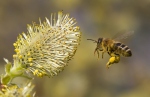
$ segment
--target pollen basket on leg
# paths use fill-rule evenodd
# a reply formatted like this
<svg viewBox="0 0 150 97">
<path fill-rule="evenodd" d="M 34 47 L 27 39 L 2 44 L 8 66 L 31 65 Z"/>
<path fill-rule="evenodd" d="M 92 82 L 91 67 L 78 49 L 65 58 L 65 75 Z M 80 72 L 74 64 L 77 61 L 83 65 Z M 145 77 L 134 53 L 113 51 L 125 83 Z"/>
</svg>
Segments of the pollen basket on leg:
<svg viewBox="0 0 150 97">
<path fill-rule="evenodd" d="M 51 15 L 51 19 L 50 20 L 46 18 L 46 21 L 42 23 L 40 20 L 40 24 L 33 23 L 33 25 L 28 25 L 28 30 L 27 34 L 24 33 L 23 32 L 21 36 L 20 34 L 16 42 L 14 43 L 16 55 L 15 53 L 14 58 L 14 64 L 20 64 L 28 71 L 34 73 L 32 74 L 41 77 L 46 75 L 47 76 L 53 76 L 58 74 L 58 72 L 62 71 L 67 64 L 69 60 L 73 57 L 77 49 L 77 47 L 79 44 L 81 36 L 81 33 L 79 27 L 73 25 L 75 25 L 76 24 L 75 19 L 71 18 L 69 18 L 69 14 L 65 15 L 61 12 L 58 12 L 58 16 L 57 21 L 55 16 Z"/>
</svg>

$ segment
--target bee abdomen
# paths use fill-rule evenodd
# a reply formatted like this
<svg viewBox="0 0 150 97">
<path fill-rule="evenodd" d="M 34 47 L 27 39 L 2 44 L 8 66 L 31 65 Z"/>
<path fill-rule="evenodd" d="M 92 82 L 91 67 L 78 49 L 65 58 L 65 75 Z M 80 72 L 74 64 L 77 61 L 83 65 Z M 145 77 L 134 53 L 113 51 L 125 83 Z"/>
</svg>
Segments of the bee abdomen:
<svg viewBox="0 0 150 97">
<path fill-rule="evenodd" d="M 116 46 L 118 51 L 121 55 L 125 57 L 128 57 L 132 56 L 132 53 L 128 46 L 125 45 L 121 43 L 115 43 Z"/>
<path fill-rule="evenodd" d="M 132 56 L 132 53 L 130 49 L 126 46 L 127 47 L 123 49 L 123 54 L 122 55 L 126 57 L 128 57 Z"/>
</svg>

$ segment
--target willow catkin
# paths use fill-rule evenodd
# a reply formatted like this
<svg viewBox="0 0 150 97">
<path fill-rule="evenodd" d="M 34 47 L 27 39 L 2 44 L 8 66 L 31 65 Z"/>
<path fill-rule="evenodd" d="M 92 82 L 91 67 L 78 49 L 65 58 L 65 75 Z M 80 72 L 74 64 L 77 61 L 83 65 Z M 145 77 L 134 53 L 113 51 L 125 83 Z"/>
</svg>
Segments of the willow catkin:
<svg viewBox="0 0 150 97">
<path fill-rule="evenodd" d="M 24 33 L 23 32 L 21 36 L 20 34 L 17 40 L 14 44 L 16 53 L 14 56 L 14 64 L 19 64 L 30 71 L 35 75 L 40 76 L 45 76 L 43 75 L 52 76 L 57 75 L 58 72 L 62 71 L 67 64 L 69 60 L 73 57 L 77 49 L 77 47 L 79 43 L 81 34 L 79 30 L 79 27 L 75 26 L 77 27 L 73 26 L 76 24 L 75 19 L 71 18 L 69 18 L 69 14 L 64 15 L 62 12 L 58 12 L 58 16 L 57 21 L 54 15 L 52 14 L 51 13 L 51 18 L 50 20 L 46 18 L 46 21 L 42 23 L 38 24 L 33 23 L 33 25 L 28 25 L 28 30 L 27 34 Z"/>
<path fill-rule="evenodd" d="M 58 13 L 58 17 L 56 18 L 55 14 L 51 14 L 51 18 L 50 19 L 46 18 L 46 21 L 43 22 L 42 23 L 40 19 L 40 24 L 33 23 L 32 25 L 28 25 L 28 29 L 27 33 L 23 33 L 18 37 L 16 42 L 12 45 L 14 45 L 16 54 L 13 55 L 13 58 L 14 62 L 12 67 L 12 63 L 5 59 L 6 63 L 7 63 L 5 67 L 6 74 L 1 76 L 1 83 L 6 84 L 10 83 L 13 78 L 19 76 L 25 76 L 23 72 L 29 72 L 38 77 L 49 76 L 49 77 L 57 75 L 60 71 L 62 71 L 69 61 L 70 60 L 71 60 L 75 53 L 79 44 L 81 36 L 81 34 L 80 30 L 78 26 L 75 26 L 76 22 L 74 18 L 69 18 L 69 14 L 65 14 L 64 15 L 62 11 L 59 12 Z"/>
</svg>

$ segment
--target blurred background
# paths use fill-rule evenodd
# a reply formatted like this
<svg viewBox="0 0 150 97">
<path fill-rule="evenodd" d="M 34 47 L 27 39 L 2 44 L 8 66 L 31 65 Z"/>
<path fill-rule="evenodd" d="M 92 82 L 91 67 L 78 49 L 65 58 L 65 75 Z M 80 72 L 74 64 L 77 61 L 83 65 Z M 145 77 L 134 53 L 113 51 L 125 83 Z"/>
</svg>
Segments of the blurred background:
<svg viewBox="0 0 150 97">
<path fill-rule="evenodd" d="M 0 61 L 0 74 L 4 73 L 4 62 L 3 58 L 7 58 L 8 60 L 13 61 L 12 56 L 15 52 L 14 51 L 13 43 L 16 41 L 18 35 L 22 32 L 27 32 L 27 24 L 32 24 L 32 20 L 33 21 L 38 23 L 39 17 L 44 21 L 45 17 L 50 17 L 50 13 L 56 13 L 62 9 L 65 13 L 69 13 L 71 17 L 76 18 L 77 22 L 77 26 L 81 28 L 82 36 L 81 43 L 73 59 L 69 63 L 67 67 L 59 75 L 52 78 L 35 78 L 34 82 L 35 86 L 36 96 L 39 97 L 150 97 L 150 42 L 149 44 L 150 38 L 150 0 L 1 0 L 0 3 Z M 104 55 L 104 59 L 99 59 L 93 54 L 96 44 L 92 42 L 87 40 L 87 38 L 95 39 L 96 40 L 100 37 L 113 37 L 117 32 L 122 31 L 129 31 L 134 29 L 134 34 L 131 39 L 124 42 L 132 49 L 133 56 L 129 58 L 122 57 L 120 62 L 117 64 L 113 64 L 109 70 L 107 70 L 105 65 L 109 59 L 108 53 Z M 19 79 L 18 82 L 22 83 Z"/>
</svg>

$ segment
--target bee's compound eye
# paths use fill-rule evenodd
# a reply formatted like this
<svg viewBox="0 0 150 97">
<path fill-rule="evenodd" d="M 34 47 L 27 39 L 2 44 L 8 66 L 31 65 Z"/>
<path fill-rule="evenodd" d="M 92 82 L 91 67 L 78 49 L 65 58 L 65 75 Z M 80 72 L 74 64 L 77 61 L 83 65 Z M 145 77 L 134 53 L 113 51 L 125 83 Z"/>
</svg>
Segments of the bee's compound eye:
<svg viewBox="0 0 150 97">
<path fill-rule="evenodd" d="M 98 41 L 98 43 L 101 43 L 102 42 L 102 38 L 99 38 Z"/>
</svg>

